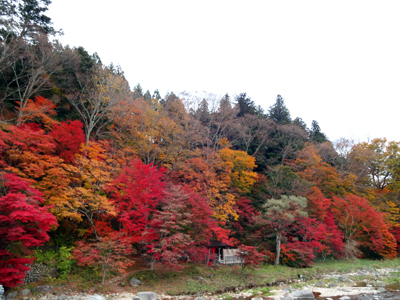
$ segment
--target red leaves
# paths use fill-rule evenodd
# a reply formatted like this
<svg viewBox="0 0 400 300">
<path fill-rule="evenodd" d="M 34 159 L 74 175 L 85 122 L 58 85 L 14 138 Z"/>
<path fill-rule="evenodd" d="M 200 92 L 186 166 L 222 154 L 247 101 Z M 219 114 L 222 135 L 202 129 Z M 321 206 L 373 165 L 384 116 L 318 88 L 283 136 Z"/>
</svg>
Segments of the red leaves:
<svg viewBox="0 0 400 300">
<path fill-rule="evenodd" d="M 236 254 L 236 256 L 242 260 L 242 268 L 241 273 L 247 267 L 253 269 L 259 267 L 261 264 L 263 260 L 263 254 L 259 253 L 255 247 L 251 246 L 242 245 L 238 246 L 239 250 Z"/>
<path fill-rule="evenodd" d="M 102 283 L 103 285 L 104 283 L 107 272 L 112 270 L 121 273 L 126 273 L 126 268 L 134 264 L 134 262 L 128 259 L 126 255 L 130 254 L 132 250 L 131 244 L 133 239 L 121 232 L 113 231 L 108 231 L 103 237 L 99 237 L 99 241 L 91 243 L 87 243 L 83 241 L 76 242 L 76 247 L 73 253 L 74 258 L 78 261 L 78 265 L 85 266 L 100 266 L 103 274 Z"/>
<path fill-rule="evenodd" d="M 83 130 L 83 126 L 82 122 L 77 120 L 73 121 L 62 122 L 60 125 L 54 125 L 52 130 L 48 134 L 53 137 L 57 145 L 55 150 L 57 155 L 63 159 L 67 163 L 72 163 L 74 159 L 74 155 L 79 152 L 81 144 L 83 144 L 85 140 L 85 136 Z"/>
<path fill-rule="evenodd" d="M 30 186 L 28 182 L 12 174 L 6 174 L 2 173 L 0 177 L 2 188 L 5 193 L 0 199 L 0 239 L 2 242 L 0 245 L 3 249 L 0 248 L 0 273 L 7 274 L 7 277 L 0 276 L 0 278 L 4 278 L 1 283 L 10 287 L 21 283 L 24 276 L 23 271 L 28 270 L 22 264 L 32 262 L 28 259 L 14 258 L 12 254 L 7 251 L 7 244 L 20 243 L 25 247 L 30 247 L 43 245 L 49 238 L 47 233 L 51 227 L 57 225 L 56 218 L 46 210 L 50 207 L 40 207 L 44 200 L 41 198 L 42 194 L 38 191 Z"/>
<path fill-rule="evenodd" d="M 346 240 L 354 240 L 358 242 L 366 249 L 385 258 L 392 258 L 395 251 L 396 246 L 394 237 L 389 233 L 382 214 L 371 207 L 367 200 L 365 198 L 354 195 L 349 195 L 341 199 L 334 196 L 331 210 L 338 222 L 339 227 L 343 230 Z"/>
<path fill-rule="evenodd" d="M 115 204 L 119 213 L 118 219 L 129 233 L 135 236 L 137 241 L 141 240 L 143 241 L 152 240 L 153 230 L 145 230 L 151 217 L 156 212 L 156 206 L 159 205 L 162 198 L 165 185 L 163 178 L 164 169 L 159 169 L 151 165 L 146 165 L 137 159 L 133 160 L 130 167 L 125 167 L 122 173 L 116 180 L 109 185 L 108 189 L 111 194 L 110 198 Z"/>
</svg>

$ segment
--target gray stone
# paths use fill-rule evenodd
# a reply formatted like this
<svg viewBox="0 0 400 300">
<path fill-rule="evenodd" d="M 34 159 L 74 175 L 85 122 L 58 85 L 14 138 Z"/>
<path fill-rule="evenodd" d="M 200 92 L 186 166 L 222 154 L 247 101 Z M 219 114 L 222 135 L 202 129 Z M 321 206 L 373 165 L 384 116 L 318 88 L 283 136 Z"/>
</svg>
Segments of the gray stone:
<svg viewBox="0 0 400 300">
<path fill-rule="evenodd" d="M 372 287 L 372 285 L 371 284 L 367 284 L 366 287 Z"/>
<path fill-rule="evenodd" d="M 132 278 L 129 282 L 130 286 L 135 287 L 139 286 L 141 283 L 141 281 L 134 278 Z"/>
<path fill-rule="evenodd" d="M 279 299 L 284 300 L 293 300 L 293 298 L 289 297 L 282 297 Z"/>
<path fill-rule="evenodd" d="M 376 281 L 376 286 L 380 287 L 384 287 L 385 285 L 385 283 L 381 281 Z"/>
<path fill-rule="evenodd" d="M 57 300 L 65 300 L 69 297 L 67 295 L 63 294 L 59 296 L 58 296 Z"/>
<path fill-rule="evenodd" d="M 254 297 L 256 298 L 251 298 L 251 300 L 263 300 L 263 298 L 258 298 Z"/>
<path fill-rule="evenodd" d="M 326 298 L 326 300 L 334 300 L 331 298 Z"/>
<path fill-rule="evenodd" d="M 379 287 L 377 290 L 379 293 L 386 292 L 386 289 L 382 287 Z"/>
<path fill-rule="evenodd" d="M 90 295 L 83 298 L 83 300 L 106 300 L 106 298 L 101 295 L 96 294 L 94 295 Z"/>
<path fill-rule="evenodd" d="M 4 289 L 2 285 L 0 285 L 0 296 L 1 298 L 4 293 Z"/>
<path fill-rule="evenodd" d="M 201 297 L 197 297 L 193 300 L 205 300 L 205 298 Z"/>
<path fill-rule="evenodd" d="M 339 300 L 348 300 L 352 299 L 348 296 L 342 296 L 344 297 L 340 297 Z"/>
<path fill-rule="evenodd" d="M 295 299 L 315 299 L 314 295 L 313 294 L 310 290 L 298 290 L 300 291 L 296 291 L 290 294 L 291 297 Z"/>
<path fill-rule="evenodd" d="M 297 290 L 295 288 L 291 287 L 285 287 L 283 290 L 287 291 L 291 293 L 295 292 Z"/>
<path fill-rule="evenodd" d="M 197 281 L 202 284 L 209 284 L 209 281 L 205 279 L 202 277 L 196 277 Z"/>
<path fill-rule="evenodd" d="M 349 279 L 349 277 L 345 275 L 341 276 L 339 276 L 338 279 L 339 283 L 340 282 L 348 281 Z"/>
<path fill-rule="evenodd" d="M 53 286 L 47 285 L 41 285 L 43 286 L 38 286 L 33 289 L 33 291 L 38 292 L 49 292 L 53 290 Z"/>
<path fill-rule="evenodd" d="M 322 281 L 320 281 L 316 283 L 317 288 L 318 287 L 322 287 L 324 285 Z"/>
<path fill-rule="evenodd" d="M 137 293 L 134 299 L 137 298 L 140 300 L 156 300 L 158 299 L 158 295 L 156 293 L 152 292 L 141 292 Z"/>
<path fill-rule="evenodd" d="M 333 283 L 332 283 L 328 285 L 329 288 L 333 288 L 338 286 L 337 285 Z"/>
<path fill-rule="evenodd" d="M 8 294 L 5 298 L 6 300 L 10 300 L 17 296 L 18 294 L 18 292 L 11 292 L 13 293 L 8 293 Z"/>
<path fill-rule="evenodd" d="M 29 295 L 31 292 L 31 290 L 29 289 L 25 289 L 21 291 L 20 294 L 20 295 L 25 296 Z"/>
</svg>

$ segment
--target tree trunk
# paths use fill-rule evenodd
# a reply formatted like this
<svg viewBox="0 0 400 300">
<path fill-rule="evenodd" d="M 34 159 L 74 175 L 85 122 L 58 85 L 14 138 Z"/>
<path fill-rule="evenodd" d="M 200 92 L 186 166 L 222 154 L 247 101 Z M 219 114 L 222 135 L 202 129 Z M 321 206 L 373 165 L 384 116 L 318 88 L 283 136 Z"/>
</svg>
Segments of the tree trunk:
<svg viewBox="0 0 400 300">
<path fill-rule="evenodd" d="M 106 271 L 107 270 L 103 269 L 103 274 L 102 281 L 101 285 L 104 285 L 106 273 Z"/>
<path fill-rule="evenodd" d="M 276 239 L 276 256 L 275 265 L 279 265 L 280 254 L 281 246 L 281 236 L 282 238 L 281 232 L 277 232 Z"/>
</svg>

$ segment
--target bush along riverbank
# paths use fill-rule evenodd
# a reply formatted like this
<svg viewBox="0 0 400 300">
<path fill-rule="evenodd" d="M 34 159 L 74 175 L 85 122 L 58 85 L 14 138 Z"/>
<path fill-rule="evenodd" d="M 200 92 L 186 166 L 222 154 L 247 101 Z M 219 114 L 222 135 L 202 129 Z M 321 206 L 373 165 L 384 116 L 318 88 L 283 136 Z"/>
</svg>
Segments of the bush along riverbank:
<svg viewBox="0 0 400 300">
<path fill-rule="evenodd" d="M 220 266 L 210 279 L 211 269 L 200 265 L 188 265 L 179 271 L 159 268 L 154 271 L 143 270 L 139 271 L 132 271 L 129 275 L 109 277 L 104 285 L 99 284 L 100 279 L 96 272 L 92 273 L 91 280 L 87 269 L 79 273 L 73 274 L 64 279 L 51 277 L 34 284 L 26 284 L 14 289 L 6 290 L 5 300 L 21 299 L 26 300 L 122 300 L 132 300 L 137 295 L 144 298 L 140 300 L 168 299 L 194 299 L 199 296 L 208 299 L 229 299 L 273 298 L 278 300 L 305 299 L 317 297 L 327 298 L 340 296 L 359 297 L 364 294 L 374 297 L 394 298 L 400 286 L 400 259 L 386 261 L 356 260 L 342 261 L 333 261 L 315 264 L 313 268 L 301 269 L 269 265 L 253 270 L 248 270 L 241 274 L 239 267 Z M 151 292 L 155 294 L 138 294 L 142 292 Z"/>
</svg>

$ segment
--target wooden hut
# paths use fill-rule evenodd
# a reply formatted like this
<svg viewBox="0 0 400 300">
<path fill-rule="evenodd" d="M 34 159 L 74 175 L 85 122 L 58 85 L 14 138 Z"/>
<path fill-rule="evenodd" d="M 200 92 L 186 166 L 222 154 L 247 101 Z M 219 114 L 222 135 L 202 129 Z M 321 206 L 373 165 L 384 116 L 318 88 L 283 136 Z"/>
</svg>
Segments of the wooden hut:
<svg viewBox="0 0 400 300">
<path fill-rule="evenodd" d="M 223 264 L 241 264 L 242 262 L 243 261 L 236 256 L 237 251 L 240 251 L 236 248 L 233 248 L 229 245 L 216 240 L 211 240 L 209 246 L 208 244 L 209 251 L 208 255 L 207 264 L 210 260 L 211 254 L 215 252 L 215 258 L 218 263 Z"/>
</svg>

